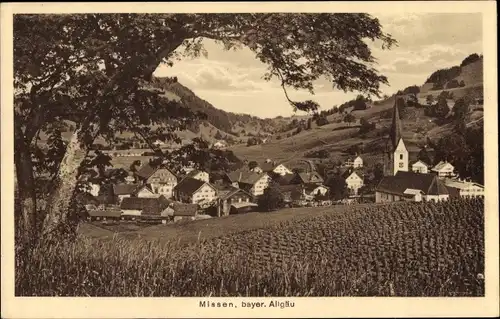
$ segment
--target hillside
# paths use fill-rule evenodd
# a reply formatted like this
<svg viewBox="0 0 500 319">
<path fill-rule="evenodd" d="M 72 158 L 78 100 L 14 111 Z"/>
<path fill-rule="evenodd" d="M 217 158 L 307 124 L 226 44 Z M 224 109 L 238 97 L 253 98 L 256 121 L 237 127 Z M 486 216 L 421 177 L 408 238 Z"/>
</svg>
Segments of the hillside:
<svg viewBox="0 0 500 319">
<path fill-rule="evenodd" d="M 395 94 L 382 100 L 374 102 L 368 102 L 368 108 L 364 110 L 354 110 L 351 106 L 343 111 L 355 115 L 356 121 L 350 124 L 343 122 L 345 114 L 337 113 L 326 116 L 329 123 L 322 126 L 313 125 L 311 130 L 302 130 L 298 135 L 293 135 L 296 128 L 275 134 L 270 143 L 255 146 L 237 145 L 232 148 L 236 155 L 244 159 L 262 160 L 268 158 L 287 162 L 292 166 L 304 159 L 308 153 L 324 150 L 329 153 L 329 158 L 340 159 L 349 155 L 345 152 L 354 145 L 361 145 L 363 149 L 362 153 L 364 158 L 371 162 L 380 160 L 381 149 L 384 145 L 384 140 L 390 127 L 392 110 L 395 102 Z M 407 107 L 401 117 L 403 128 L 403 136 L 411 151 L 417 150 L 426 143 L 427 138 L 434 140 L 451 133 L 453 125 L 449 124 L 439 125 L 435 118 L 424 115 L 427 95 L 431 95 L 436 99 L 441 92 L 446 91 L 454 94 L 449 103 L 453 105 L 456 100 L 465 96 L 480 99 L 483 95 L 483 58 L 479 56 L 477 60 L 469 61 L 466 65 L 454 67 L 452 72 L 448 73 L 447 69 L 439 70 L 430 75 L 426 82 L 417 87 L 419 92 L 416 96 L 423 108 Z M 467 120 L 470 125 L 481 123 L 483 115 L 482 106 L 478 108 L 472 108 L 467 116 Z M 359 121 L 362 117 L 376 125 L 376 129 L 366 134 L 359 134 Z M 463 87 L 436 89 L 430 79 L 438 78 L 446 88 L 450 82 L 463 82 Z"/>
</svg>

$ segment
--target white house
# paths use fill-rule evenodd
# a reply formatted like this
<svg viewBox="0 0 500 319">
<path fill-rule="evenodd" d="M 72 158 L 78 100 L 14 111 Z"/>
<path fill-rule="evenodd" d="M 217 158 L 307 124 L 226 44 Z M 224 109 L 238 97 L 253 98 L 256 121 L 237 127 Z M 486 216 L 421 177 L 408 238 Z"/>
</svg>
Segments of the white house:
<svg viewBox="0 0 500 319">
<path fill-rule="evenodd" d="M 458 189 L 459 197 L 484 197 L 484 186 L 478 183 L 473 182 L 459 179 L 454 179 L 446 178 L 443 180 L 446 186 L 451 187 Z"/>
<path fill-rule="evenodd" d="M 347 186 L 347 187 L 351 192 L 354 196 L 358 194 L 358 190 L 364 185 L 364 182 L 363 177 L 361 173 L 354 170 L 348 170 L 342 175 L 345 179 Z"/>
<path fill-rule="evenodd" d="M 215 199 L 217 195 L 217 191 L 214 186 L 207 182 L 189 177 L 187 177 L 174 187 L 174 192 L 176 199 L 182 202 L 186 203 L 197 204 L 203 202 L 207 203 L 211 202 Z"/>
<path fill-rule="evenodd" d="M 359 156 L 357 156 L 353 161 L 353 168 L 362 168 L 363 166 L 363 159 Z"/>
<path fill-rule="evenodd" d="M 208 172 L 203 171 L 199 170 L 191 170 L 187 175 L 187 177 L 189 177 L 203 181 L 207 183 L 209 183 L 210 176 Z"/>
<path fill-rule="evenodd" d="M 328 192 L 329 188 L 323 185 L 317 185 L 311 184 L 309 185 L 304 185 L 303 188 L 303 194 L 305 199 L 309 199 L 312 200 L 317 195 L 324 195 Z"/>
<path fill-rule="evenodd" d="M 271 177 L 267 173 L 259 174 L 251 171 L 243 170 L 237 170 L 225 175 L 230 184 L 236 187 L 240 188 L 248 192 L 254 196 L 258 196 L 263 194 L 265 189 L 269 186 L 269 182 L 271 181 Z"/>
<path fill-rule="evenodd" d="M 428 165 L 424 162 L 420 160 L 419 160 L 413 164 L 412 165 L 412 171 L 416 173 L 428 173 Z"/>
<path fill-rule="evenodd" d="M 167 198 L 173 197 L 173 189 L 177 183 L 177 178 L 175 174 L 167 168 L 163 166 L 153 166 L 148 163 L 140 168 L 136 175 L 138 179 L 142 181 L 142 183 L 151 185 L 152 191 L 157 194 L 163 195 Z"/>
<path fill-rule="evenodd" d="M 435 173 L 441 178 L 447 177 L 451 177 L 455 176 L 454 170 L 454 166 L 450 163 L 446 161 L 441 161 L 430 170 Z"/>
<path fill-rule="evenodd" d="M 289 174 L 293 174 L 293 172 L 284 165 L 282 164 L 278 164 L 273 170 L 273 172 L 278 174 L 282 176 Z"/>
<path fill-rule="evenodd" d="M 157 198 L 161 196 L 162 195 L 154 193 L 149 185 L 143 184 L 145 185 L 141 185 L 134 191 L 134 195 L 137 197 L 142 198 Z"/>
</svg>

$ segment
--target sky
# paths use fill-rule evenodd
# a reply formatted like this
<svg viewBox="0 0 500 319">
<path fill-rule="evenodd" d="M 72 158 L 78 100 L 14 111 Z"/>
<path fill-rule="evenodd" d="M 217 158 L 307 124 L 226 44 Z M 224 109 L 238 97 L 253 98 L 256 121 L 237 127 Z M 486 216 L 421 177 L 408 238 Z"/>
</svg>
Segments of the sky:
<svg viewBox="0 0 500 319">
<path fill-rule="evenodd" d="M 437 69 L 459 65 L 464 58 L 473 53 L 482 54 L 482 18 L 480 13 L 446 13 L 384 14 L 370 13 L 379 19 L 384 32 L 392 35 L 398 42 L 398 46 L 386 51 L 374 44 L 369 43 L 373 56 L 378 60 L 375 68 L 388 78 L 390 84 L 381 88 L 383 94 L 391 94 L 410 85 L 422 85 L 430 74 Z M 249 114 L 264 118 L 294 115 L 292 108 L 288 103 L 277 80 L 265 81 L 262 77 L 266 71 L 266 65 L 260 62 L 250 50 L 245 48 L 235 51 L 225 51 L 221 45 L 207 39 L 203 42 L 208 55 L 195 58 L 185 58 L 175 63 L 172 68 L 161 64 L 155 72 L 155 76 L 177 76 L 179 82 L 191 89 L 200 97 L 220 109 L 231 112 Z M 305 100 L 312 99 L 319 103 L 321 108 L 325 110 L 354 98 L 359 92 L 345 92 L 334 89 L 322 82 L 318 82 L 313 97 L 309 92 L 288 90 L 290 97 L 295 100 Z M 305 114 L 298 111 L 297 115 Z"/>
</svg>

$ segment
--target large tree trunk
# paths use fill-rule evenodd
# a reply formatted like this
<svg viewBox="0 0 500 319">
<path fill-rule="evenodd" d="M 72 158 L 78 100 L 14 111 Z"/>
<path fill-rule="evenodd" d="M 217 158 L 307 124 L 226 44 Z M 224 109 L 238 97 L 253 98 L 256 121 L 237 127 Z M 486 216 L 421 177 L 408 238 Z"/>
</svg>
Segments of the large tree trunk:
<svg viewBox="0 0 500 319">
<path fill-rule="evenodd" d="M 87 147 L 83 141 L 82 134 L 89 129 L 91 130 L 91 136 L 95 139 L 98 132 L 97 125 L 88 127 L 83 126 L 78 128 L 73 134 L 67 146 L 66 151 L 59 167 L 58 173 L 53 182 L 51 195 L 50 194 L 45 218 L 43 224 L 42 235 L 46 238 L 54 237 L 52 235 L 60 235 L 67 232 L 73 232 L 77 222 L 76 216 L 70 216 L 71 203 L 73 199 L 78 180 L 79 169 L 87 153 Z"/>
<path fill-rule="evenodd" d="M 16 206 L 21 210 L 21 216 L 16 216 L 16 232 L 21 235 L 18 239 L 20 239 L 22 247 L 26 247 L 35 243 L 38 235 L 36 197 L 35 184 L 33 168 L 29 147 L 25 140 L 19 123 L 15 123 L 15 149 L 14 153 L 15 161 L 15 169 L 17 188 Z"/>
</svg>

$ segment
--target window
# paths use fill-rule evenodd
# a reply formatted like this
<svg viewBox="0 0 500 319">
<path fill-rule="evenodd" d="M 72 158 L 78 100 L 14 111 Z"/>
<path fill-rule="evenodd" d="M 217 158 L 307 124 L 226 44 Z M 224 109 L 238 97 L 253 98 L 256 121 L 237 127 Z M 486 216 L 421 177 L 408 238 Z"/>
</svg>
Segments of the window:
<svg viewBox="0 0 500 319">
<path fill-rule="evenodd" d="M 403 154 L 400 154 L 400 160 L 403 160 Z"/>
<path fill-rule="evenodd" d="M 399 164 L 399 168 L 403 168 L 404 164 L 405 163 L 400 162 Z"/>
</svg>

